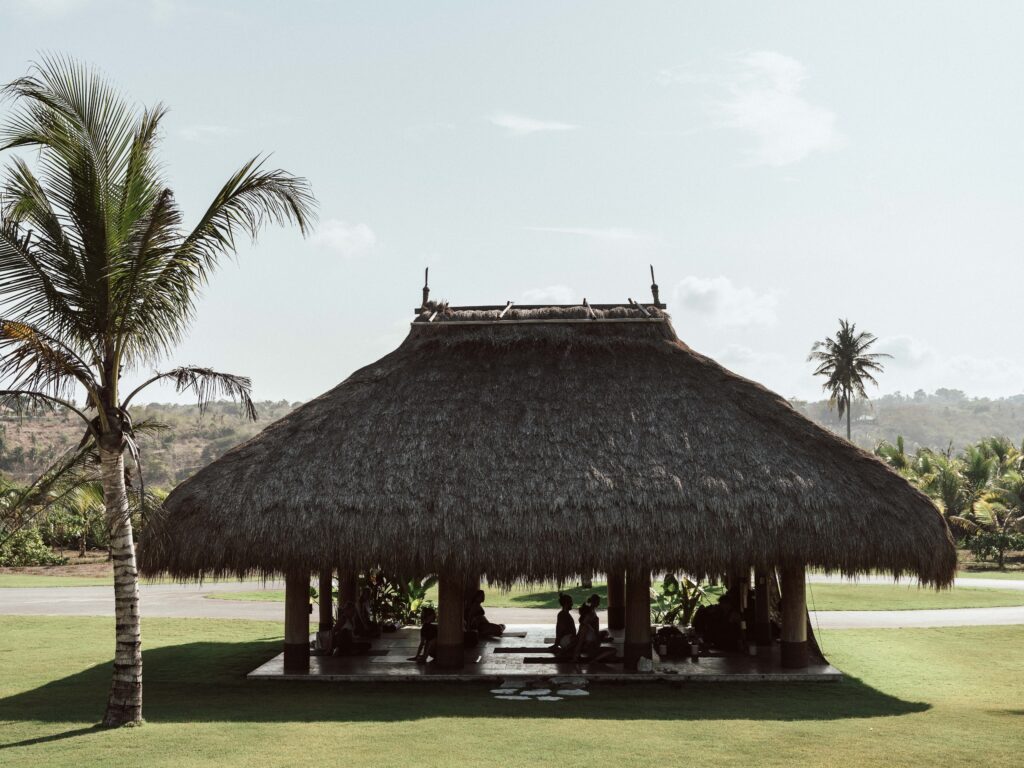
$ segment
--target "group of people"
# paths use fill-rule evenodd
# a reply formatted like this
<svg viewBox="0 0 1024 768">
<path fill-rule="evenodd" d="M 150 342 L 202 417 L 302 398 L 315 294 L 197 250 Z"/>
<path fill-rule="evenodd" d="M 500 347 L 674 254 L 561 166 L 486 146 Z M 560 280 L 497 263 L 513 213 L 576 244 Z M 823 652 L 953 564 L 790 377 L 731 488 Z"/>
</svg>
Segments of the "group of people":
<svg viewBox="0 0 1024 768">
<path fill-rule="evenodd" d="M 499 637 L 505 632 L 506 625 L 493 623 L 488 620 L 483 604 L 485 600 L 485 592 L 477 589 L 465 603 L 463 611 L 463 633 L 465 645 L 475 645 L 479 639 Z M 420 641 L 415 655 L 410 660 L 422 663 L 435 656 L 437 636 L 437 614 L 435 608 L 427 607 L 421 613 Z"/>
<path fill-rule="evenodd" d="M 579 621 L 578 629 L 571 612 L 574 604 L 572 596 L 563 592 L 559 597 L 561 609 L 556 618 L 555 642 L 551 649 L 557 658 L 562 660 L 597 662 L 608 660 L 614 657 L 616 652 L 613 646 L 602 645 L 603 640 L 607 637 L 607 632 L 601 630 L 597 610 L 600 604 L 600 595 L 592 594 L 578 609 Z"/>
</svg>

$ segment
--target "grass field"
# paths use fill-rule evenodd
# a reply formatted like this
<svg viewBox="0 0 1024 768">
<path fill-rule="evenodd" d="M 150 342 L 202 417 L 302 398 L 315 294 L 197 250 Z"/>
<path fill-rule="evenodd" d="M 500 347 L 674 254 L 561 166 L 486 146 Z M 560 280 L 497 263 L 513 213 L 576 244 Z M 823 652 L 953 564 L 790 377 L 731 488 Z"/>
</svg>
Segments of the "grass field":
<svg viewBox="0 0 1024 768">
<path fill-rule="evenodd" d="M 841 584 L 809 584 L 808 593 L 809 605 L 815 610 L 900 610 L 1011 606 L 1024 605 L 1024 591 L 986 588 L 960 588 L 939 592 L 910 585 Z M 487 591 L 486 605 L 490 607 L 558 608 L 557 590 L 550 586 L 541 585 L 532 587 L 518 587 L 506 593 L 493 589 Z M 211 599 L 284 602 L 284 590 L 240 592 L 215 592 L 208 595 Z M 596 583 L 593 589 L 569 589 L 577 605 L 590 594 L 597 593 L 606 601 L 606 587 Z M 436 601 L 436 593 L 429 596 Z"/>
<path fill-rule="evenodd" d="M 146 726 L 109 732 L 96 729 L 108 683 L 114 622 L 99 618 L 0 617 L 0 763 L 7 768 L 62 766 L 305 766 L 323 764 L 346 766 L 589 766 L 714 765 L 1017 766 L 1024 746 L 1024 627 L 827 632 L 821 641 L 831 660 L 851 677 L 838 684 L 668 685 L 596 686 L 589 698 L 550 703 L 496 701 L 483 686 L 365 686 L 244 681 L 244 673 L 277 652 L 281 640 L 277 624 L 242 621 L 145 619 Z"/>
</svg>

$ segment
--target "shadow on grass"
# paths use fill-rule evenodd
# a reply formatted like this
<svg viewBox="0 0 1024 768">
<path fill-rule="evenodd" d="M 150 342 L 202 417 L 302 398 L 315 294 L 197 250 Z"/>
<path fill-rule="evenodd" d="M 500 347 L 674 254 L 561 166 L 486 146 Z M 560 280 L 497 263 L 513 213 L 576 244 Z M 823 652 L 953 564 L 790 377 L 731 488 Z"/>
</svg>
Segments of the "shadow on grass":
<svg viewBox="0 0 1024 768">
<path fill-rule="evenodd" d="M 544 590 L 537 592 L 512 596 L 503 596 L 504 601 L 514 607 L 550 609 L 559 609 L 559 592 L 555 590 Z M 574 605 L 578 606 L 593 594 L 599 595 L 603 606 L 607 606 L 607 587 L 603 584 L 595 584 L 592 588 L 574 587 L 562 590 L 573 597 Z"/>
<path fill-rule="evenodd" d="M 239 722 L 392 722 L 442 717 L 463 718 L 577 718 L 619 720 L 823 720 L 895 716 L 924 711 L 931 705 L 898 699 L 876 690 L 855 679 L 823 684 L 771 683 L 593 684 L 589 698 L 568 700 L 558 707 L 511 707 L 489 695 L 489 684 L 418 683 L 414 684 L 349 684 L 247 681 L 244 674 L 280 652 L 278 639 L 239 643 L 203 642 L 161 647 L 145 651 L 145 719 L 152 723 Z M 0 721 L 35 721 L 66 724 L 98 721 L 110 680 L 110 666 L 101 665 L 0 700 Z M 95 732 L 94 728 L 79 728 L 19 742 L 0 745 L 0 749 L 76 737 Z"/>
</svg>

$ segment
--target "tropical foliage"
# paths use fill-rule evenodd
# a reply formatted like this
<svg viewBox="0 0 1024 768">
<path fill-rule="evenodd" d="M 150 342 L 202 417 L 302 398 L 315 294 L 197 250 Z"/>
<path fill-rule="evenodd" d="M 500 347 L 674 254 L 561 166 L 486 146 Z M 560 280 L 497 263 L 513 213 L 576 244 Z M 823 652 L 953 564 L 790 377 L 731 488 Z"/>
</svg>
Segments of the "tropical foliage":
<svg viewBox="0 0 1024 768">
<path fill-rule="evenodd" d="M 670 573 L 664 576 L 660 586 L 651 589 L 651 618 L 653 623 L 668 625 L 673 624 L 688 625 L 692 623 L 693 615 L 701 605 L 710 604 L 720 589 L 701 584 L 684 575 L 678 577 Z"/>
<path fill-rule="evenodd" d="M 1019 449 L 1006 437 L 989 437 L 967 447 L 955 455 L 950 447 L 942 452 L 920 447 L 912 454 L 907 454 L 902 436 L 894 444 L 884 441 L 876 447 L 876 454 L 897 471 L 904 475 L 932 498 L 964 545 L 980 560 L 993 560 L 1003 569 L 1007 551 L 1024 550 L 1024 444 Z"/>
<path fill-rule="evenodd" d="M 130 494 L 124 456 L 127 451 L 136 470 L 137 494 L 144 499 L 137 421 L 132 416 L 131 403 L 147 386 L 163 380 L 194 394 L 201 405 L 224 395 L 238 400 L 249 418 L 255 418 L 249 379 L 194 365 L 157 372 L 129 393 L 122 390 L 124 376 L 163 361 L 183 337 L 194 315 L 197 294 L 221 259 L 235 251 L 239 236 L 256 237 L 267 223 L 296 223 L 304 233 L 312 220 L 314 202 L 307 182 L 279 170 L 266 170 L 258 157 L 249 161 L 228 179 L 194 227 L 187 228 L 156 154 L 165 107 L 139 110 L 93 70 L 68 59 L 48 58 L 3 90 L 12 106 L 0 131 L 0 150 L 15 150 L 3 172 L 0 222 L 0 404 L 20 409 L 59 406 L 82 419 L 79 451 L 96 453 L 114 570 L 117 635 L 113 679 L 103 723 L 116 726 L 142 719 L 142 670 L 138 588 Z M 19 151 L 32 151 L 33 168 Z"/>
</svg>

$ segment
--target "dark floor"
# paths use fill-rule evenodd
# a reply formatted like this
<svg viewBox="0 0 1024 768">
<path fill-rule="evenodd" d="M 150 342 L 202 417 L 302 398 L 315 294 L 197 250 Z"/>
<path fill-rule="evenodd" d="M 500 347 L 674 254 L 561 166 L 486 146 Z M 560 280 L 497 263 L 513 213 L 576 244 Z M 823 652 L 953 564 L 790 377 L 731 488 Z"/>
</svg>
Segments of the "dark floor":
<svg viewBox="0 0 1024 768">
<path fill-rule="evenodd" d="M 777 646 L 770 653 L 757 656 L 734 655 L 701 657 L 699 662 L 671 659 L 662 660 L 655 656 L 653 672 L 625 672 L 620 664 L 585 664 L 546 662 L 550 655 L 541 650 L 551 644 L 553 627 L 538 625 L 508 626 L 506 636 L 499 639 L 482 641 L 476 648 L 466 650 L 465 665 L 461 670 L 442 669 L 432 663 L 420 664 L 409 660 L 418 646 L 418 628 L 407 628 L 375 640 L 370 654 L 350 657 L 312 656 L 309 670 L 304 673 L 284 672 L 282 653 L 249 673 L 248 679 L 298 680 L 370 682 L 386 681 L 405 682 L 422 680 L 495 682 L 555 676 L 570 676 L 609 681 L 688 680 L 731 682 L 774 681 L 833 681 L 841 679 L 843 674 L 829 664 L 814 659 L 808 668 L 800 670 L 782 669 Z M 614 632 L 617 648 L 621 651 L 621 632 Z M 505 652 L 501 649 L 517 649 L 530 648 L 525 652 Z M 529 663 L 526 659 L 545 659 L 545 663 Z"/>
</svg>

